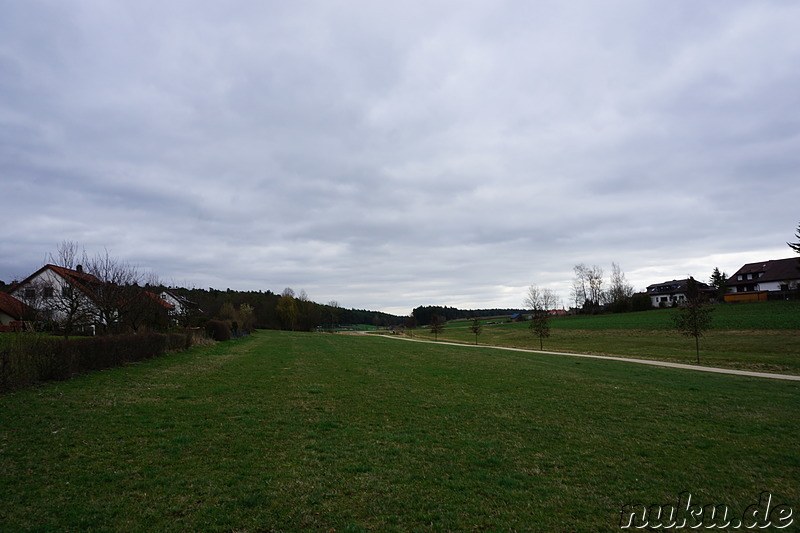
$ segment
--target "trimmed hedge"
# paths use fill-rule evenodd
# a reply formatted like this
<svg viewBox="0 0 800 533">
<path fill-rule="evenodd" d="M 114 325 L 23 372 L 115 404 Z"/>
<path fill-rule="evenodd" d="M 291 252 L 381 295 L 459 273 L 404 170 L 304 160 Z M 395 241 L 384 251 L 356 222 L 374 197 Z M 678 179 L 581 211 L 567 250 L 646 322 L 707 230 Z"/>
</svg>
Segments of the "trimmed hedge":
<svg viewBox="0 0 800 533">
<path fill-rule="evenodd" d="M 231 339 L 231 329 L 225 322 L 218 320 L 210 320 L 206 323 L 205 327 L 207 335 L 212 339 L 218 341 L 226 341 Z"/>
<path fill-rule="evenodd" d="M 80 372 L 100 370 L 147 359 L 158 357 L 168 352 L 185 350 L 193 345 L 197 339 L 196 332 L 188 331 L 184 333 L 148 333 L 67 339 L 16 333 L 11 343 L 0 347 L 0 392 L 21 388 L 39 381 L 65 380 Z"/>
</svg>

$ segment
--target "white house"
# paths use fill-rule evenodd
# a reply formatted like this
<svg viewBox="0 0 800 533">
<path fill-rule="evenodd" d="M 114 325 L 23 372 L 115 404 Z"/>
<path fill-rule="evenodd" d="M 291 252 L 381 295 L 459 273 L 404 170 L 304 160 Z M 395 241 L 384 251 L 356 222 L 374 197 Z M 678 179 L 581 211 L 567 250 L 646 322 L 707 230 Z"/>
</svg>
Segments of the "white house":
<svg viewBox="0 0 800 533">
<path fill-rule="evenodd" d="M 169 290 L 162 290 L 159 294 L 160 298 L 172 306 L 174 308 L 170 311 L 170 315 L 181 316 L 186 312 L 186 306 L 187 302 L 185 299 Z"/>
<path fill-rule="evenodd" d="M 670 307 L 673 305 L 680 304 L 686 300 L 687 284 L 689 278 L 681 280 L 672 280 L 647 286 L 647 294 L 650 296 L 653 307 Z M 697 282 L 700 292 L 712 293 L 715 289 L 706 284 L 701 282 Z"/>
<path fill-rule="evenodd" d="M 13 287 L 8 293 L 32 308 L 36 309 L 42 318 L 60 323 L 69 322 L 71 329 L 81 329 L 99 323 L 99 312 L 96 302 L 95 292 L 102 282 L 92 275 L 83 271 L 79 264 L 74 270 L 50 264 L 47 264 Z"/>
<path fill-rule="evenodd" d="M 786 294 L 790 291 L 795 290 L 800 286 L 800 257 L 799 257 L 745 264 L 728 279 L 727 283 L 730 293 L 725 295 L 726 301 L 755 301 L 768 299 L 770 293 L 777 294 Z"/>
</svg>

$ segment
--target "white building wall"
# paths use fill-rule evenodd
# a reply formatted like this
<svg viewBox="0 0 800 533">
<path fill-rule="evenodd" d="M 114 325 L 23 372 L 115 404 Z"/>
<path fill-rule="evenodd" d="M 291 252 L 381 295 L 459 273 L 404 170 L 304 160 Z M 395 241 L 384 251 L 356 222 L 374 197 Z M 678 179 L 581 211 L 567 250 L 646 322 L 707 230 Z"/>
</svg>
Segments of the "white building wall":
<svg viewBox="0 0 800 533">
<path fill-rule="evenodd" d="M 62 291 L 64 287 L 70 285 L 66 280 L 49 268 L 44 270 L 25 284 L 19 286 L 13 291 L 12 295 L 32 308 L 50 313 L 51 319 L 57 322 L 64 320 L 67 314 L 63 311 L 65 306 Z M 95 321 L 99 320 L 96 307 L 90 298 L 82 294 L 81 303 L 86 309 L 85 313 L 93 316 Z M 32 289 L 36 291 L 36 295 L 32 298 L 26 297 L 26 289 Z M 52 288 L 52 296 L 45 296 L 45 288 Z"/>
</svg>

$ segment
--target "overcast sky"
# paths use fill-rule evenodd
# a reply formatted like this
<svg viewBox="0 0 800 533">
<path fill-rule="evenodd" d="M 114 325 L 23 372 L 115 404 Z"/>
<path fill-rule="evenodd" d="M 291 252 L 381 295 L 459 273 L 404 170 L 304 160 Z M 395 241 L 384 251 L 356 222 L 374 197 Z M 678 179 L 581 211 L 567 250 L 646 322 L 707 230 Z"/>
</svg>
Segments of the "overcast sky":
<svg viewBox="0 0 800 533">
<path fill-rule="evenodd" d="M 0 170 L 3 228 L 0 237 L 0 281 L 27 277 L 62 240 L 76 241 L 90 254 L 103 251 L 156 273 L 165 283 L 189 287 L 252 290 L 304 289 L 313 301 L 405 314 L 418 305 L 448 305 L 463 308 L 520 307 L 529 284 L 556 290 L 568 306 L 574 264 L 600 265 L 608 274 L 616 261 L 635 288 L 691 275 L 706 282 L 715 265 L 731 274 L 745 263 L 790 257 L 800 209 L 800 3 L 787 1 L 666 2 L 641 0 L 577 1 L 210 1 L 0 0 Z"/>
</svg>

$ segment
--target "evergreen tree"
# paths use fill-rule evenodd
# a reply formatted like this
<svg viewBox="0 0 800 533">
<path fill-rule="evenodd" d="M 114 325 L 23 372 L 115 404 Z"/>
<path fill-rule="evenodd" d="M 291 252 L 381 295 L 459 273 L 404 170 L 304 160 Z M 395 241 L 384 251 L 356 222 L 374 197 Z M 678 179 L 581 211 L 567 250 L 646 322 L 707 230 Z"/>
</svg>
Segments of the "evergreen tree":
<svg viewBox="0 0 800 533">
<path fill-rule="evenodd" d="M 798 227 L 795 235 L 798 240 L 798 242 L 792 243 L 787 243 L 789 247 L 793 249 L 796 253 L 800 254 L 800 224 L 798 224 Z"/>
<path fill-rule="evenodd" d="M 727 275 L 725 272 L 721 272 L 718 267 L 715 267 L 710 279 L 710 285 L 717 289 L 717 297 L 720 302 L 724 301 L 724 296 L 727 290 Z"/>
</svg>

